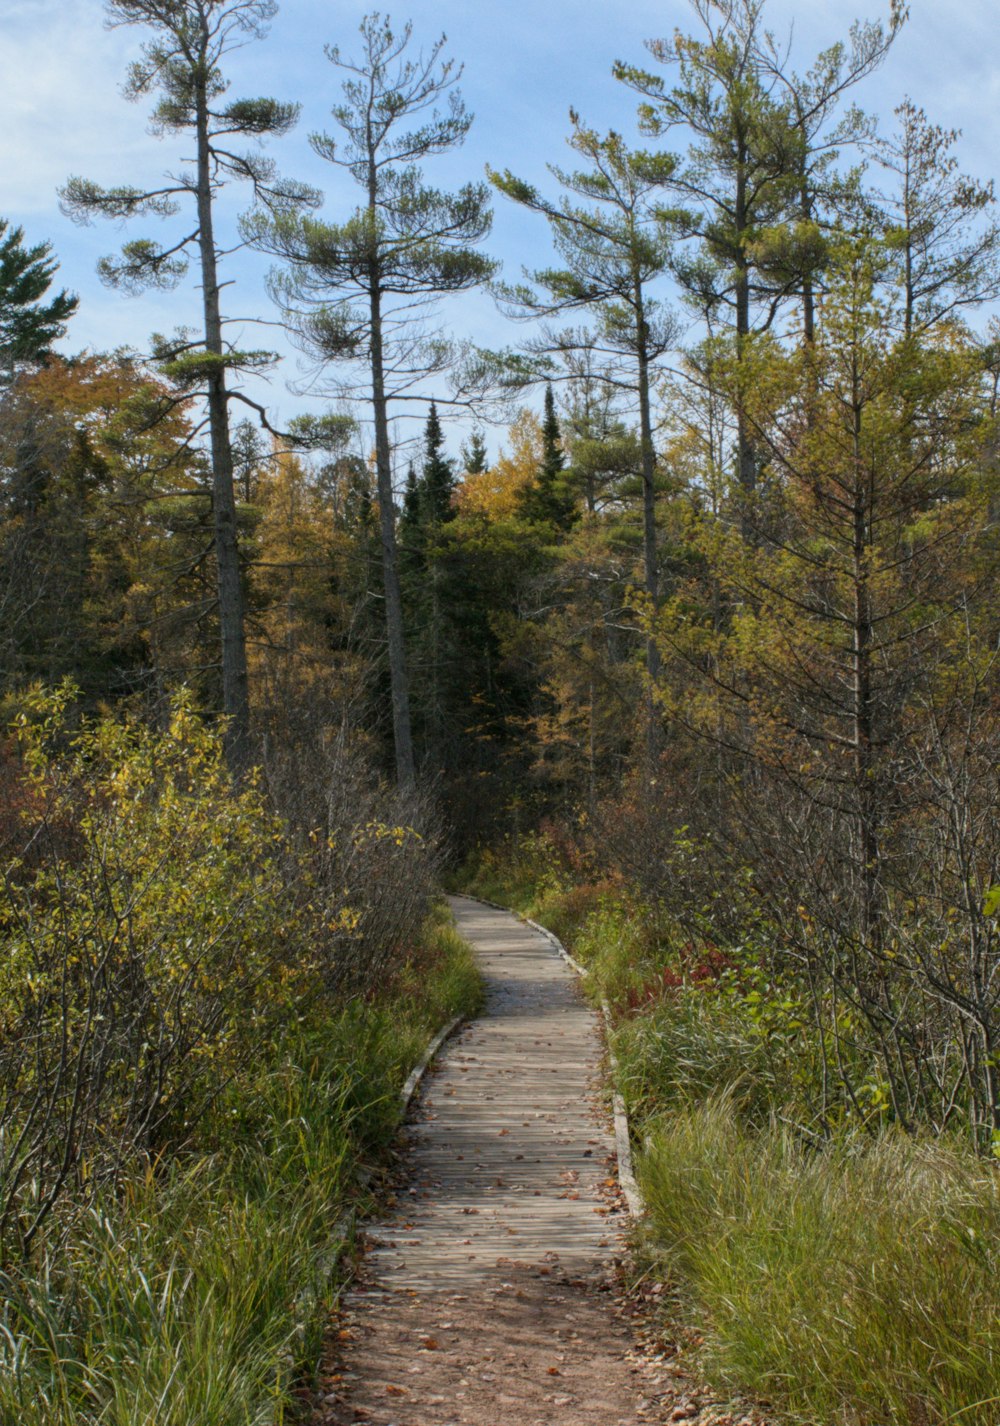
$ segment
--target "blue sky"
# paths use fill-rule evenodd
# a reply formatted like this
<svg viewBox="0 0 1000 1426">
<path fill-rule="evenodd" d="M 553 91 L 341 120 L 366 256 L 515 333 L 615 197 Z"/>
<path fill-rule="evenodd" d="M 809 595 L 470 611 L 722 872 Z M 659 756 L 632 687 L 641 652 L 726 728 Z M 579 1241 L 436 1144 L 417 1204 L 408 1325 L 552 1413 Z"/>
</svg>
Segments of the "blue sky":
<svg viewBox="0 0 1000 1426">
<path fill-rule="evenodd" d="M 23 225 L 30 240 L 50 240 L 61 263 L 59 282 L 81 294 L 81 308 L 66 344 L 69 350 L 143 346 L 150 332 L 197 320 L 198 294 L 192 283 L 173 294 L 130 299 L 102 288 L 94 272 L 95 261 L 125 236 L 108 223 L 81 230 L 59 213 L 56 189 L 72 173 L 105 183 L 146 182 L 177 161 L 175 141 L 150 138 L 143 109 L 122 100 L 119 87 L 140 39 L 137 30 L 105 31 L 101 0 L 4 0 L 0 50 L 0 132 L 5 135 L 1 216 Z M 464 149 L 429 165 L 428 177 L 443 186 L 481 176 L 486 162 L 544 184 L 546 161 L 565 162 L 569 107 L 574 105 L 589 124 L 635 136 L 634 95 L 610 76 L 612 60 L 644 61 L 643 40 L 692 25 L 688 0 L 629 0 L 616 6 L 571 0 L 507 0 L 496 6 L 460 0 L 413 0 L 392 19 L 412 19 L 415 45 L 448 33 L 447 51 L 465 64 L 461 91 L 477 118 Z M 981 178 L 992 177 L 1000 90 L 996 0 L 966 0 L 960 8 L 935 0 L 912 0 L 912 14 L 883 69 L 855 92 L 860 104 L 890 119 L 893 106 L 907 93 L 938 123 L 965 131 L 959 150 L 963 168 Z M 232 57 L 233 94 L 267 93 L 303 104 L 300 129 L 270 149 L 285 172 L 305 178 L 328 193 L 326 212 L 336 218 L 356 202 L 350 186 L 308 150 L 307 133 L 325 127 L 339 87 L 338 73 L 322 53 L 325 42 L 351 53 L 364 7 L 325 0 L 284 0 L 268 39 Z M 843 36 L 852 17 L 880 18 L 887 4 L 841 11 L 819 0 L 768 0 L 768 26 L 783 36 L 794 23 L 796 68 L 805 69 L 816 51 Z M 522 264 L 545 265 L 549 252 L 545 222 L 498 198 L 490 251 L 503 261 L 506 276 L 517 277 Z M 441 310 L 449 328 L 492 345 L 516 341 L 522 333 L 504 322 L 486 296 L 472 293 Z M 231 260 L 230 312 L 272 316 L 262 289 L 265 261 L 251 255 Z M 299 359 L 290 352 L 267 395 L 281 420 L 304 408 L 305 400 L 288 392 Z M 247 330 L 245 343 L 283 345 L 278 337 Z M 222 215 L 231 235 L 235 209 Z"/>
</svg>

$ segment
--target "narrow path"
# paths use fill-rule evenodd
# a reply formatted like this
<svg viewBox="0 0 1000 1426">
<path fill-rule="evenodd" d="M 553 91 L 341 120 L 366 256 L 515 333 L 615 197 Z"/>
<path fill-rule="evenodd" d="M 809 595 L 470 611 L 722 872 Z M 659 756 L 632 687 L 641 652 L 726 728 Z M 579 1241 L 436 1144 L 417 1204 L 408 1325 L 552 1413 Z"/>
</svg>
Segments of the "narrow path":
<svg viewBox="0 0 1000 1426">
<path fill-rule="evenodd" d="M 597 1088 L 600 1047 L 596 1017 L 582 999 L 574 975 L 543 937 L 509 915 L 464 898 L 451 899 L 460 932 L 476 949 L 488 991 L 484 1015 L 451 1040 L 426 1086 L 408 1133 L 405 1180 L 387 1219 L 373 1229 L 362 1281 L 347 1302 L 344 1322 L 331 1345 L 314 1426 L 367 1422 L 382 1426 L 622 1426 L 665 1419 L 656 1367 L 638 1352 L 614 1293 L 616 1256 L 621 1256 L 625 1216 L 614 1178 L 613 1145 Z"/>
</svg>

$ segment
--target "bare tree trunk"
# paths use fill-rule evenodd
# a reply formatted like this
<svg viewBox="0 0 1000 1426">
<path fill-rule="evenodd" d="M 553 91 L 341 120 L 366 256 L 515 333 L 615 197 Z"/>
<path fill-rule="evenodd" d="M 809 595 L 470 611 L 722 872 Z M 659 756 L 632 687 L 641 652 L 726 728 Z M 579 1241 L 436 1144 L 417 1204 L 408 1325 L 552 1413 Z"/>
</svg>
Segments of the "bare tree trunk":
<svg viewBox="0 0 1000 1426">
<path fill-rule="evenodd" d="M 234 777 L 241 778 L 251 763 L 249 693 L 244 620 L 244 603 L 240 572 L 228 404 L 224 366 L 219 362 L 208 372 L 208 407 L 211 450 L 214 530 L 222 656 L 223 709 L 229 721 L 225 739 L 227 765 Z M 222 331 L 213 226 L 207 95 L 203 78 L 197 90 L 197 201 L 206 352 L 214 358 L 223 357 Z"/>
<path fill-rule="evenodd" d="M 750 280 L 746 256 L 741 242 L 749 227 L 747 210 L 746 181 L 741 174 L 737 181 L 735 204 L 735 220 L 739 245 L 735 261 L 736 343 L 737 361 L 742 360 L 746 343 L 750 333 Z M 751 435 L 751 429 L 740 398 L 737 409 L 737 472 L 741 505 L 741 528 L 745 539 L 753 539 L 753 523 L 749 508 L 749 500 L 757 487 L 757 459 Z"/>
<path fill-rule="evenodd" d="M 637 282 L 635 292 L 637 324 L 638 388 L 640 415 L 640 441 L 643 499 L 643 550 L 645 591 L 649 600 L 651 615 L 655 618 L 659 605 L 659 578 L 657 544 L 655 471 L 656 457 L 652 433 L 647 332 L 641 284 Z M 659 751 L 660 725 L 655 702 L 655 689 L 660 673 L 660 658 L 655 633 L 650 632 L 646 642 L 646 662 L 648 685 L 646 693 L 647 747 L 648 774 L 652 777 Z"/>
<path fill-rule="evenodd" d="M 370 292 L 372 385 L 376 448 L 376 468 L 379 508 L 386 625 L 397 781 L 401 789 L 411 789 L 415 780 L 401 594 L 399 576 L 387 411 L 384 381 L 381 304 L 377 281 L 373 281 Z"/>
<path fill-rule="evenodd" d="M 861 405 L 855 394 L 853 442 L 853 580 L 854 600 L 851 659 L 852 663 L 852 729 L 857 836 L 857 854 L 860 860 L 860 939 L 876 949 L 881 940 L 881 921 L 877 904 L 880 852 L 878 825 L 878 796 L 873 758 L 873 716 L 872 655 L 873 619 L 868 567 L 871 512 L 865 487 L 861 448 Z"/>
</svg>

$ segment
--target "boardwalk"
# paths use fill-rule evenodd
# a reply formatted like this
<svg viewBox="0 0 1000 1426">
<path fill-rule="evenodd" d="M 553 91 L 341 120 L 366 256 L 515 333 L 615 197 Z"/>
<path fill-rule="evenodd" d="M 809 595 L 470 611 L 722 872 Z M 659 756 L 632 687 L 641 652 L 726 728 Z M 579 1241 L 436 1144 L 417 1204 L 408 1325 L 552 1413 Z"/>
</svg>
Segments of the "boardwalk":
<svg viewBox="0 0 1000 1426">
<path fill-rule="evenodd" d="M 460 931 L 475 946 L 488 990 L 484 1015 L 451 1040 L 426 1086 L 409 1128 L 408 1176 L 391 1216 L 373 1229 L 363 1280 L 349 1301 L 347 1320 L 334 1345 L 317 1422 L 408 1426 L 622 1426 L 660 1418 L 654 1400 L 657 1384 L 634 1354 L 611 1291 L 614 1255 L 620 1253 L 624 1216 L 614 1185 L 613 1144 L 597 1087 L 600 1047 L 596 1017 L 581 997 L 575 977 L 544 938 L 509 915 L 457 897 L 452 904 Z"/>
</svg>

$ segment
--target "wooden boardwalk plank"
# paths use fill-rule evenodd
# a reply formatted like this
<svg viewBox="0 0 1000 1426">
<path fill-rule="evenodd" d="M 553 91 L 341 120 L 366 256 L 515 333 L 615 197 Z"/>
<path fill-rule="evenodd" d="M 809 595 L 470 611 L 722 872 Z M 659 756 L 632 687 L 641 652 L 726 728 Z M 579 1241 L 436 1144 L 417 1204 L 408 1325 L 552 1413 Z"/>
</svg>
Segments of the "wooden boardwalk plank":
<svg viewBox="0 0 1000 1426">
<path fill-rule="evenodd" d="M 614 1228 L 600 1190 L 608 1176 L 613 1143 L 598 1104 L 597 1075 L 601 1052 L 597 1017 L 583 999 L 574 976 L 544 937 L 507 914 L 462 897 L 451 899 L 458 930 L 475 948 L 487 990 L 484 1014 L 452 1040 L 425 1089 L 408 1135 L 413 1184 L 402 1212 L 373 1231 L 372 1266 L 376 1274 L 401 1287 L 418 1278 L 424 1291 L 473 1279 L 505 1258 L 534 1263 L 558 1261 L 578 1274 L 606 1270 Z"/>
<path fill-rule="evenodd" d="M 486 986 L 485 1013 L 450 1040 L 424 1086 L 407 1131 L 407 1178 L 392 1212 L 372 1228 L 362 1278 L 347 1299 L 345 1321 L 333 1342 L 315 1426 L 629 1426 L 661 1419 L 659 1383 L 649 1363 L 640 1358 L 613 1295 L 616 1257 L 621 1258 L 626 1215 L 614 1186 L 613 1141 L 598 1079 L 602 1052 L 597 1016 L 582 998 L 577 979 L 546 938 L 508 914 L 463 897 L 451 899 L 459 931 L 475 948 Z"/>
</svg>

